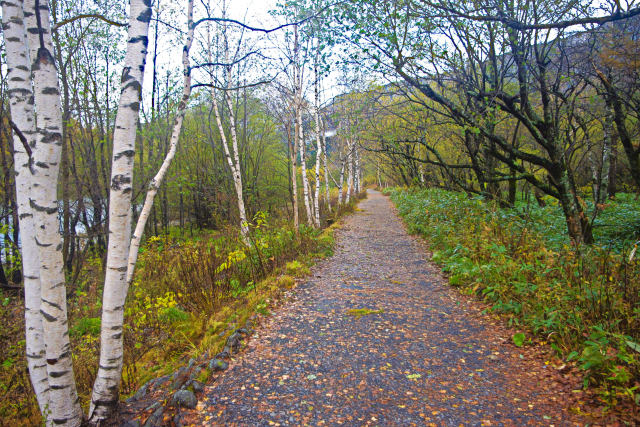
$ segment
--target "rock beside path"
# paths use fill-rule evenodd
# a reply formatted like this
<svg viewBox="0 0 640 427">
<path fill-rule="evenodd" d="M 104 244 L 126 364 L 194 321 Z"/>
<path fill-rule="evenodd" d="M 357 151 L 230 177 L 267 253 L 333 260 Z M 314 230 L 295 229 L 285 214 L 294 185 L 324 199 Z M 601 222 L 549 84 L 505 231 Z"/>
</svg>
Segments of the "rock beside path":
<svg viewBox="0 0 640 427">
<path fill-rule="evenodd" d="M 192 409 L 196 407 L 197 403 L 197 399 L 193 391 L 187 390 L 178 390 L 173 396 L 170 403 L 173 406 L 188 408 Z"/>
</svg>

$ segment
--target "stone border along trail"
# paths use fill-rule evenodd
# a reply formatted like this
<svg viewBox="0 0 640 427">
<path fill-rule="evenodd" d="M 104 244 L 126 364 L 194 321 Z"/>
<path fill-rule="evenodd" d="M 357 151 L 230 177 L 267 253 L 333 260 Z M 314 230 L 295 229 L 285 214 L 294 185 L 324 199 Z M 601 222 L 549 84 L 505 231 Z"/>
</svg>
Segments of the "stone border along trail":
<svg viewBox="0 0 640 427">
<path fill-rule="evenodd" d="M 369 191 L 369 198 L 359 203 L 360 210 L 346 219 L 337 234 L 336 253 L 313 268 L 311 278 L 295 290 L 294 296 L 265 321 L 248 341 L 246 349 L 214 383 L 206 387 L 196 410 L 182 411 L 182 422 L 187 425 L 452 425 L 581 425 L 585 422 L 567 408 L 576 400 L 571 388 L 579 388 L 578 379 L 554 369 L 534 347 L 517 348 L 510 342 L 513 331 L 501 326 L 501 322 L 481 313 L 483 306 L 473 298 L 463 296 L 449 286 L 437 267 L 428 261 L 426 248 L 418 239 L 408 235 L 388 198 L 376 191 Z"/>
</svg>

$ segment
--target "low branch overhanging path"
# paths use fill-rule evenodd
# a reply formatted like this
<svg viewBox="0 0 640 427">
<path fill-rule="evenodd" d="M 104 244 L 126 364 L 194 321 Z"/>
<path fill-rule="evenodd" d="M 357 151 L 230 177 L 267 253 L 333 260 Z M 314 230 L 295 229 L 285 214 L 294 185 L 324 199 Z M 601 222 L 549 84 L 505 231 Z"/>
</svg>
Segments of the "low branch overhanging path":
<svg viewBox="0 0 640 427">
<path fill-rule="evenodd" d="M 514 347 L 509 338 L 512 333 L 490 317 L 482 314 L 480 305 L 448 286 L 439 269 L 428 261 L 425 247 L 419 240 L 408 235 L 387 197 L 371 190 L 368 198 L 359 204 L 360 210 L 345 220 L 343 228 L 338 231 L 335 255 L 317 265 L 308 281 L 298 287 L 292 299 L 279 308 L 257 331 L 247 344 L 247 348 L 214 383 L 207 387 L 197 409 L 183 414 L 185 424 L 208 425 L 336 425 L 500 425 L 579 425 L 585 423 L 568 408 L 576 399 L 570 389 L 579 387 L 576 380 L 556 370 L 535 349 Z"/>
</svg>

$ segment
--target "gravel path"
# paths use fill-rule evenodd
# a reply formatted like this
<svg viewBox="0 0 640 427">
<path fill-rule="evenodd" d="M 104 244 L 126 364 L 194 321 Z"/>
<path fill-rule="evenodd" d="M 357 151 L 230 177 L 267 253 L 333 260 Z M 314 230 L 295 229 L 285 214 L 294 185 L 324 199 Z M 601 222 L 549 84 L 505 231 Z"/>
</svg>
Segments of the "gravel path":
<svg viewBox="0 0 640 427">
<path fill-rule="evenodd" d="M 297 288 L 293 297 L 260 327 L 247 344 L 247 348 L 206 391 L 196 410 L 184 415 L 187 422 L 199 425 L 519 425 L 582 425 L 580 419 L 567 409 L 575 400 L 576 379 L 553 368 L 538 349 L 514 347 L 510 339 L 514 331 L 501 327 L 500 321 L 481 313 L 482 305 L 447 285 L 438 268 L 428 261 L 426 248 L 419 240 L 408 235 L 388 198 L 371 190 L 368 198 L 360 203 L 358 212 L 345 220 L 342 229 L 337 232 L 337 246 L 334 256 L 319 263 L 312 271 L 312 278 Z"/>
</svg>

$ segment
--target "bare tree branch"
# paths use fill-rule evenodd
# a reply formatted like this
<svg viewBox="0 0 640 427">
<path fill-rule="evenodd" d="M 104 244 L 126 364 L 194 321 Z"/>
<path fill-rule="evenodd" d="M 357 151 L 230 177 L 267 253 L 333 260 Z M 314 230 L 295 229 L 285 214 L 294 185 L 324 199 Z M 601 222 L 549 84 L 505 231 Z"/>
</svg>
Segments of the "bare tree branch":
<svg viewBox="0 0 640 427">
<path fill-rule="evenodd" d="M 258 51 L 251 51 L 242 57 L 233 61 L 228 63 L 220 62 L 207 62 L 198 64 L 191 67 L 191 69 L 196 69 L 211 66 L 211 67 L 220 66 L 226 67 L 235 65 L 243 61 L 249 57 L 255 54 L 262 56 Z"/>
<path fill-rule="evenodd" d="M 53 27 L 53 31 L 56 31 L 60 28 L 65 25 L 81 19 L 91 18 L 101 20 L 113 26 L 122 27 L 128 25 L 125 23 L 123 23 L 112 20 L 103 15 L 95 13 L 96 14 L 81 14 L 64 20 L 59 22 Z"/>
<path fill-rule="evenodd" d="M 446 12 L 448 17 L 453 16 L 479 22 L 499 22 L 518 31 L 528 30 L 563 29 L 574 26 L 590 24 L 601 25 L 630 18 L 635 16 L 640 15 L 640 7 L 633 8 L 625 12 L 616 12 L 609 15 L 598 17 L 588 17 L 571 19 L 555 22 L 535 24 L 525 23 L 516 20 L 506 16 L 499 9 L 496 15 L 481 15 L 462 11 L 454 7 L 428 1 L 424 3 L 437 9 Z"/>
<path fill-rule="evenodd" d="M 27 154 L 30 159 L 32 158 L 32 150 L 28 143 L 27 139 L 17 126 L 12 120 L 9 121 L 11 127 L 18 137 L 23 145 Z"/>
<path fill-rule="evenodd" d="M 315 13 L 305 18 L 295 22 L 287 23 L 280 25 L 270 29 L 261 28 L 257 27 L 253 27 L 237 20 L 228 18 L 208 17 L 202 18 L 194 23 L 194 27 L 196 27 L 200 24 L 208 21 L 215 22 L 232 23 L 250 31 L 261 32 L 267 34 L 287 27 L 300 25 L 319 16 L 326 10 L 333 6 L 345 3 L 344 0 L 326 6 L 322 8 Z"/>
<path fill-rule="evenodd" d="M 192 88 L 203 87 L 208 87 L 213 88 L 219 90 L 232 91 L 247 88 L 257 87 L 258 86 L 271 83 L 274 79 L 269 79 L 247 84 L 234 87 L 224 87 L 218 86 L 212 83 L 197 83 L 191 86 Z"/>
</svg>

